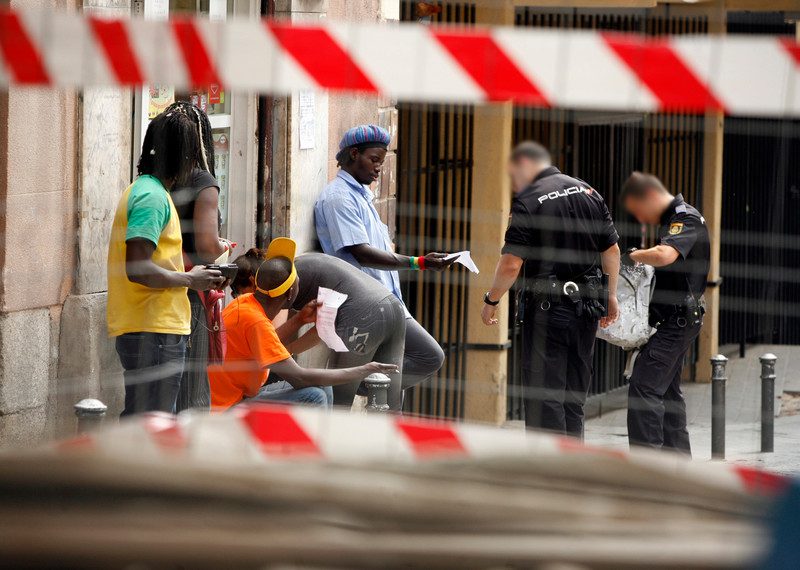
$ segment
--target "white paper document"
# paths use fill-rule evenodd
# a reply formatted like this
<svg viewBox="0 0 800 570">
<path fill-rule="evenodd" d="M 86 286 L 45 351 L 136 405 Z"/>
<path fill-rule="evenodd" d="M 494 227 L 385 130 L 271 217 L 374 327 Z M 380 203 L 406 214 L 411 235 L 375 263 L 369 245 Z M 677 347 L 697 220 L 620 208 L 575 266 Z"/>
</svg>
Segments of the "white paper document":
<svg viewBox="0 0 800 570">
<path fill-rule="evenodd" d="M 343 304 L 348 297 L 348 295 L 323 287 L 319 287 L 317 301 L 322 304 L 317 308 L 316 325 L 318 335 L 323 342 L 331 349 L 337 352 L 349 352 L 346 346 L 342 340 L 337 334 L 335 328 L 335 322 L 339 307 Z"/>
<path fill-rule="evenodd" d="M 315 148 L 315 93 L 312 91 L 301 91 L 299 94 L 299 141 L 301 150 Z"/>
<path fill-rule="evenodd" d="M 475 264 L 471 257 L 470 251 L 460 251 L 462 252 L 453 253 L 449 255 L 444 259 L 448 260 L 455 259 L 456 263 L 460 263 L 469 270 L 474 273 L 479 274 L 479 269 Z"/>
</svg>

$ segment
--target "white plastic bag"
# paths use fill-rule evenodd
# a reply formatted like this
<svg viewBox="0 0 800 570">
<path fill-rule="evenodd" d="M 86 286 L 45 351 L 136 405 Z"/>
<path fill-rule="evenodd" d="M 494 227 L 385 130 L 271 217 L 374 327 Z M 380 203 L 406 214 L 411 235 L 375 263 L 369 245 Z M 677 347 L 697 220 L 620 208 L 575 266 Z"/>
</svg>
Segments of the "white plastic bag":
<svg viewBox="0 0 800 570">
<path fill-rule="evenodd" d="M 597 337 L 610 343 L 627 350 L 635 349 L 644 345 L 655 331 L 649 324 L 648 319 L 649 305 L 651 297 L 654 270 L 652 266 L 639 264 L 633 267 L 625 265 L 621 266 L 617 289 L 620 315 L 618 320 L 606 328 L 598 328 Z"/>
</svg>

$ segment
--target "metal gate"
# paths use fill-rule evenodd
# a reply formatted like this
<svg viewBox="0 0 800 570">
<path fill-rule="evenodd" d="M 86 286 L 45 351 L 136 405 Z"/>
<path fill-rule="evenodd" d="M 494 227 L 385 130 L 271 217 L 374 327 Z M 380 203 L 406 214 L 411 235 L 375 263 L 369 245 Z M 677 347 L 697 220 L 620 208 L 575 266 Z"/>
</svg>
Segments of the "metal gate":
<svg viewBox="0 0 800 570">
<path fill-rule="evenodd" d="M 720 305 L 720 343 L 737 343 L 742 354 L 747 343 L 800 344 L 800 248 L 800 122 L 742 118 L 727 118 L 724 142 L 721 265 L 720 272 L 724 281 Z"/>
<path fill-rule="evenodd" d="M 800 122 L 737 117 L 725 119 L 723 174 L 722 233 L 720 272 L 724 281 L 720 301 L 720 343 L 738 344 L 742 357 L 747 343 L 800 344 L 800 215 Z M 795 36 L 795 27 L 782 13 L 735 13 L 728 17 L 728 33 Z"/>
<path fill-rule="evenodd" d="M 473 109 L 468 105 L 420 104 L 400 103 L 397 157 L 397 250 L 404 252 L 459 251 L 469 248 L 473 145 Z M 410 390 L 406 395 L 404 411 L 422 415 L 452 418 L 463 418 L 467 327 L 467 284 L 468 274 L 463 267 L 440 273 L 422 272 L 401 272 L 403 295 L 410 312 L 441 344 L 446 356 L 444 367 L 434 379 Z M 440 12 L 426 17 L 442 22 L 472 24 L 475 19 L 474 5 L 447 3 Z M 401 19 L 408 21 L 418 19 L 417 3 L 404 1 L 401 5 Z"/>
</svg>

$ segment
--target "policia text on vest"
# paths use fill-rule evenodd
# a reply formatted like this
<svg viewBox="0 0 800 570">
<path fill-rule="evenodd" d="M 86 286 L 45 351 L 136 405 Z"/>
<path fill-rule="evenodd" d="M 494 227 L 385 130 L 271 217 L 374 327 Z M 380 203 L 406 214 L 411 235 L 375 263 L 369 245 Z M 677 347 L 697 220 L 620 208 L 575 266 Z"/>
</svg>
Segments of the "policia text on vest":
<svg viewBox="0 0 800 570">
<path fill-rule="evenodd" d="M 514 175 L 526 169 L 526 164 L 516 164 L 513 155 L 509 169 L 516 186 L 505 242 L 492 289 L 487 295 L 486 303 L 497 300 L 516 280 L 519 302 L 518 318 L 522 321 L 523 334 L 521 367 L 526 426 L 581 437 L 583 432 L 583 408 L 591 381 L 594 344 L 599 320 L 606 315 L 611 303 L 616 314 L 616 281 L 619 265 L 618 235 L 602 196 L 586 182 L 566 175 L 547 163 L 526 172 L 537 171 L 523 186 Z M 613 284 L 603 275 L 613 273 Z"/>
</svg>

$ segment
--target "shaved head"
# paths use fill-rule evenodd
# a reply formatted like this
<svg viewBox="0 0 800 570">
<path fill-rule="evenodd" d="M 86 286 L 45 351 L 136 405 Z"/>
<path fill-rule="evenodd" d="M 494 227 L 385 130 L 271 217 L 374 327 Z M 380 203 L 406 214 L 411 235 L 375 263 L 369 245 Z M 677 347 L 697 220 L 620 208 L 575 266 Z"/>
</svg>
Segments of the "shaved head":
<svg viewBox="0 0 800 570">
<path fill-rule="evenodd" d="M 551 164 L 551 158 L 550 154 L 544 146 L 537 142 L 533 141 L 523 141 L 512 150 L 507 170 L 512 182 L 513 190 L 518 193 L 520 192 L 533 182 L 539 174 Z"/>
<path fill-rule="evenodd" d="M 289 259 L 282 257 L 276 257 L 263 262 L 257 274 L 257 286 L 262 289 L 269 291 L 278 287 L 286 281 L 291 273 L 292 265 Z"/>
</svg>

